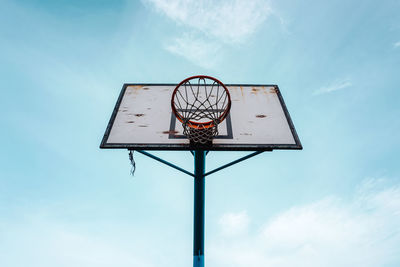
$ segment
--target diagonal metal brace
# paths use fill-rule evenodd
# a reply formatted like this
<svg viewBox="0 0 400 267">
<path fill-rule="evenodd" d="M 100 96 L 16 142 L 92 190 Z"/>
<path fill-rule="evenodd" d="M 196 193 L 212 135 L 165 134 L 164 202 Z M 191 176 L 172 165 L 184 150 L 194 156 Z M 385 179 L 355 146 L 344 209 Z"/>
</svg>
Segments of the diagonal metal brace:
<svg viewBox="0 0 400 267">
<path fill-rule="evenodd" d="M 171 167 L 180 171 L 184 173 L 193 177 L 195 177 L 196 176 L 192 173 L 186 170 L 171 163 L 156 156 L 145 151 L 141 150 L 138 150 L 136 151 L 142 154 L 160 162 Z"/>
<path fill-rule="evenodd" d="M 203 176 L 207 176 L 221 170 L 231 166 L 245 160 L 255 156 L 264 152 L 265 151 L 257 151 L 245 156 L 240 158 L 222 166 L 215 169 L 204 174 L 206 175 Z"/>
</svg>

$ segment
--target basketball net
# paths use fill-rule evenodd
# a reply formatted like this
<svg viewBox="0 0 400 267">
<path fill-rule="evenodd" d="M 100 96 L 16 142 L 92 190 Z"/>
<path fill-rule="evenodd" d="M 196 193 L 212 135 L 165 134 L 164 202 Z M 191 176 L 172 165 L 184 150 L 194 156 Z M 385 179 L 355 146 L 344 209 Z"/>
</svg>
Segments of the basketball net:
<svg viewBox="0 0 400 267">
<path fill-rule="evenodd" d="M 222 82 L 212 77 L 203 75 L 190 77 L 182 81 L 174 90 L 171 101 L 171 106 L 174 113 L 178 120 L 182 123 L 183 129 L 183 133 L 189 140 L 195 144 L 205 144 L 211 142 L 214 137 L 218 135 L 218 124 L 224 120 L 230 111 L 231 103 L 229 91 Z"/>
</svg>

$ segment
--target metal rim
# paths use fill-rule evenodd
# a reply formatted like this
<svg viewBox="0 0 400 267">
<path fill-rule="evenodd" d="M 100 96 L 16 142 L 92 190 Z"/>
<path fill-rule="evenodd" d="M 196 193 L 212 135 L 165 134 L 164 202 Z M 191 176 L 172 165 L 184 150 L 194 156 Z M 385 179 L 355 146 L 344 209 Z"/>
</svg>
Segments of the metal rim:
<svg viewBox="0 0 400 267">
<path fill-rule="evenodd" d="M 181 114 L 177 112 L 174 102 L 174 99 L 177 91 L 180 87 L 180 86 L 193 79 L 208 79 L 212 80 L 216 82 L 224 88 L 228 98 L 228 102 L 227 107 L 223 113 L 218 117 L 218 121 L 221 122 L 225 119 L 230 110 L 231 106 L 231 99 L 229 91 L 225 85 L 219 80 L 213 77 L 205 75 L 196 75 L 187 78 L 180 82 L 175 88 L 172 95 L 171 100 L 171 107 L 173 112 L 178 120 L 183 123 L 184 119 Z M 216 126 L 213 120 L 211 120 L 207 122 L 197 122 L 189 120 L 187 123 L 189 127 L 196 129 L 204 129 L 212 127 Z"/>
</svg>

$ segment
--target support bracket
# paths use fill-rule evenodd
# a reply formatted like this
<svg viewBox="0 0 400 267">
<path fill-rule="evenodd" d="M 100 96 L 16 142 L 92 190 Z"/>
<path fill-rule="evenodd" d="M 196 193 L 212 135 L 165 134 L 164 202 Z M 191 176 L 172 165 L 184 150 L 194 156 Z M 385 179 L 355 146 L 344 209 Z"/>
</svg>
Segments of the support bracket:
<svg viewBox="0 0 400 267">
<path fill-rule="evenodd" d="M 265 151 L 257 151 L 250 154 L 233 161 L 229 163 L 219 167 L 213 170 L 206 173 L 205 174 L 204 176 L 207 176 L 214 173 L 231 166 L 245 160 L 255 156 L 264 152 Z"/>
<path fill-rule="evenodd" d="M 219 167 L 211 171 L 205 173 L 203 177 L 210 175 L 219 171 L 226 168 L 253 157 L 264 152 L 265 151 L 257 151 L 245 156 L 226 164 Z M 182 172 L 190 176 L 194 177 L 196 176 L 192 173 L 182 168 L 171 163 L 152 154 L 142 150 L 137 150 L 137 152 L 138 152 L 153 159 Z M 205 153 L 208 154 L 209 150 Z"/>
<path fill-rule="evenodd" d="M 141 150 L 138 150 L 136 151 L 142 154 L 160 162 L 171 167 L 180 171 L 190 176 L 194 177 L 196 176 L 192 173 L 182 168 L 171 163 L 156 156 L 145 151 Z"/>
</svg>

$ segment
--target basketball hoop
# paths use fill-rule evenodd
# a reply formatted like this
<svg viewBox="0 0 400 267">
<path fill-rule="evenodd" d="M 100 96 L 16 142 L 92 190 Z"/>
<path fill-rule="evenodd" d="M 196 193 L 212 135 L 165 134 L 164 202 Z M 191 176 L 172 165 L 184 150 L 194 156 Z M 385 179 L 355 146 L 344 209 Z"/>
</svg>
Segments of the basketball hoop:
<svg viewBox="0 0 400 267">
<path fill-rule="evenodd" d="M 224 120 L 230 111 L 231 105 L 231 101 L 229 91 L 223 83 L 215 78 L 208 76 L 199 75 L 187 78 L 177 85 L 172 95 L 171 104 L 172 110 L 178 120 L 182 123 L 183 129 L 183 134 L 187 136 L 189 140 L 195 144 L 205 144 L 211 142 L 214 137 L 218 135 L 218 124 Z"/>
<path fill-rule="evenodd" d="M 191 177 L 194 185 L 193 226 L 193 267 L 204 267 L 205 205 L 205 184 L 206 177 L 238 163 L 246 160 L 266 151 L 295 149 L 300 150 L 302 146 L 279 89 L 277 85 L 259 84 L 230 84 L 226 86 L 217 79 L 207 76 L 193 76 L 182 81 L 179 85 L 167 83 L 134 83 L 124 84 L 108 124 L 100 146 L 103 149 L 128 149 L 132 176 L 135 170 L 134 151 L 159 162 Z M 190 151 L 193 156 L 194 165 L 193 171 L 189 171 L 146 151 L 146 150 L 181 151 Z M 209 151 L 254 151 L 254 152 L 206 172 L 206 156 Z M 172 115 L 168 102 L 171 101 Z M 182 129 L 177 121 L 182 122 Z"/>
</svg>

